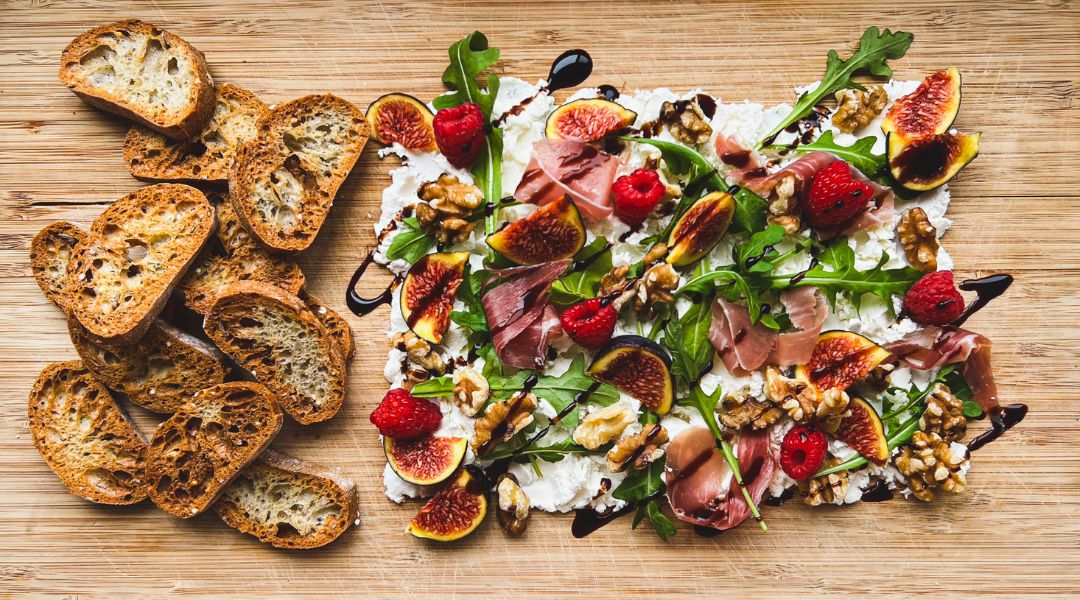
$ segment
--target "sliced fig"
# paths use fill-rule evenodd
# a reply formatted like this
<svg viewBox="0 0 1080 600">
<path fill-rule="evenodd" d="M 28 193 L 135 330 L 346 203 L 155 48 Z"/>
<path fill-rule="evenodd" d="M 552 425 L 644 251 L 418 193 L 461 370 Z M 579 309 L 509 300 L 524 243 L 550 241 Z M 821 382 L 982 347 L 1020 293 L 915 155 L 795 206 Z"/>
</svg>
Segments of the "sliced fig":
<svg viewBox="0 0 1080 600">
<path fill-rule="evenodd" d="M 726 192 L 713 192 L 695 202 L 679 219 L 672 230 L 667 242 L 668 249 L 667 262 L 678 268 L 693 264 L 708 254 L 726 233 L 734 215 L 735 207 L 734 197 Z"/>
<path fill-rule="evenodd" d="M 904 140 L 891 134 L 887 135 L 888 160 L 892 178 L 905 188 L 915 191 L 925 191 L 937 188 L 951 180 L 969 163 L 978 155 L 981 134 L 967 134 L 952 132 L 947 132 Z"/>
<path fill-rule="evenodd" d="M 433 152 L 437 150 L 432 123 L 434 115 L 424 103 L 412 96 L 400 93 L 392 93 L 380 97 L 368 107 L 366 118 L 371 125 L 372 135 L 378 141 L 386 145 L 397 143 L 410 150 L 420 152 Z"/>
<path fill-rule="evenodd" d="M 457 289 L 462 282 L 464 269 L 469 257 L 468 251 L 454 253 L 437 253 L 424 256 L 413 265 L 407 274 L 402 286 L 400 305 L 402 315 L 408 325 L 416 335 L 432 343 L 440 343 L 450 323 L 450 316 Z"/>
<path fill-rule="evenodd" d="M 592 142 L 632 125 L 637 117 L 636 113 L 612 101 L 604 99 L 581 99 L 570 102 L 559 107 L 549 115 L 546 125 L 546 138 L 551 139 L 568 139 L 584 142 Z"/>
<path fill-rule="evenodd" d="M 961 75 L 955 67 L 933 73 L 925 79 L 914 92 L 896 100 L 887 112 L 882 123 L 883 132 L 894 136 L 900 141 L 928 135 L 944 134 L 951 126 L 958 112 L 961 101 Z"/>
<path fill-rule="evenodd" d="M 851 396 L 849 406 L 850 415 L 842 420 L 835 434 L 836 438 L 843 442 L 874 464 L 882 466 L 887 462 L 890 453 L 887 440 L 882 422 L 876 411 L 862 398 Z"/>
<path fill-rule="evenodd" d="M 384 451 L 389 464 L 396 474 L 404 480 L 417 485 L 433 485 L 448 479 L 458 469 L 464 457 L 468 442 L 467 438 L 453 437 L 442 437 L 427 435 L 414 440 L 396 441 L 388 437 L 384 437 Z"/>
<path fill-rule="evenodd" d="M 611 385 L 626 394 L 640 401 L 645 407 L 659 415 L 667 413 L 671 406 L 674 395 L 674 385 L 670 370 L 672 360 L 664 348 L 647 338 L 635 334 L 613 337 L 606 347 L 599 352 L 588 369 L 587 374 L 597 380 Z"/>
<path fill-rule="evenodd" d="M 461 539 L 476 529 L 483 521 L 487 512 L 487 498 L 483 487 L 467 470 L 461 469 L 453 480 L 435 494 L 420 510 L 408 525 L 407 532 L 414 536 L 443 542 Z"/>
<path fill-rule="evenodd" d="M 566 194 L 560 198 L 543 206 L 528 216 L 512 223 L 487 238 L 489 246 L 514 263 L 521 265 L 533 265 L 572 257 L 584 246 L 586 239 L 586 231 L 577 208 Z"/>
<path fill-rule="evenodd" d="M 797 378 L 810 382 L 822 390 L 826 390 L 835 388 L 845 390 L 868 375 L 883 361 L 892 355 L 889 352 L 864 336 L 849 331 L 828 331 L 820 335 L 808 364 L 798 366 L 796 370 Z"/>
</svg>

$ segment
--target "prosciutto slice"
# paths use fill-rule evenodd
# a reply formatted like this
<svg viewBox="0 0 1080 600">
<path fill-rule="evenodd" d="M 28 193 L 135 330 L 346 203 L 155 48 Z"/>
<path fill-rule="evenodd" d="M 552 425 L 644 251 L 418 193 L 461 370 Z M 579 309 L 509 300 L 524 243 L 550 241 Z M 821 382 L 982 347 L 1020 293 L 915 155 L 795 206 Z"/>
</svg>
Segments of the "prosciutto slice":
<svg viewBox="0 0 1080 600">
<path fill-rule="evenodd" d="M 796 330 L 780 334 L 760 324 L 751 325 L 748 308 L 719 298 L 713 309 L 713 318 L 708 337 L 730 373 L 741 375 L 758 369 L 765 364 L 784 366 L 809 362 L 818 336 L 828 313 L 828 304 L 814 287 L 803 287 L 783 292 L 780 297 Z"/>
<path fill-rule="evenodd" d="M 963 363 L 961 373 L 971 389 L 973 398 L 986 413 L 995 414 L 1001 410 L 991 364 L 991 341 L 983 335 L 959 328 L 928 326 L 886 346 L 885 349 L 891 352 L 913 368 L 920 370 L 927 370 L 955 363 Z"/>
<path fill-rule="evenodd" d="M 769 364 L 784 366 L 808 363 L 811 357 L 824 322 L 828 315 L 828 304 L 822 294 L 815 287 L 800 287 L 781 293 L 780 298 L 794 327 L 799 330 L 778 334 L 774 347 L 767 360 Z"/>
<path fill-rule="evenodd" d="M 693 524 L 723 530 L 737 526 L 750 516 L 751 511 L 722 454 L 716 447 L 716 442 L 708 428 L 694 427 L 683 431 L 667 448 L 665 477 L 668 500 L 677 518 Z M 776 466 L 769 452 L 769 429 L 758 431 L 743 431 L 736 445 L 739 468 L 752 499 L 756 504 L 760 501 L 772 478 Z"/>
<path fill-rule="evenodd" d="M 565 195 L 569 195 L 577 208 L 592 220 L 600 220 L 609 217 L 613 211 L 610 196 L 618 164 L 617 158 L 602 153 L 591 145 L 572 140 L 541 140 L 534 145 L 531 159 L 513 196 L 518 202 L 545 205 Z"/>
<path fill-rule="evenodd" d="M 496 353 L 504 364 L 523 369 L 534 369 L 544 367 L 548 339 L 560 331 L 558 315 L 548 302 L 548 294 L 551 284 L 562 275 L 571 262 L 570 258 L 559 261 L 492 271 L 497 276 L 507 278 L 504 282 L 487 292 L 481 299 L 492 336 L 492 340 Z"/>
<path fill-rule="evenodd" d="M 718 134 L 715 140 L 715 150 L 721 161 L 729 167 L 728 177 L 741 184 L 752 178 L 761 177 L 764 172 L 764 167 L 761 155 L 741 145 L 732 138 L 723 134 Z"/>
<path fill-rule="evenodd" d="M 819 171 L 839 159 L 830 153 L 815 151 L 804 155 L 775 172 L 767 176 L 751 178 L 739 183 L 752 191 L 764 197 L 768 196 L 776 185 L 784 178 L 790 175 L 794 175 L 796 179 L 795 193 L 796 197 L 801 199 L 805 194 L 814 175 Z"/>
</svg>

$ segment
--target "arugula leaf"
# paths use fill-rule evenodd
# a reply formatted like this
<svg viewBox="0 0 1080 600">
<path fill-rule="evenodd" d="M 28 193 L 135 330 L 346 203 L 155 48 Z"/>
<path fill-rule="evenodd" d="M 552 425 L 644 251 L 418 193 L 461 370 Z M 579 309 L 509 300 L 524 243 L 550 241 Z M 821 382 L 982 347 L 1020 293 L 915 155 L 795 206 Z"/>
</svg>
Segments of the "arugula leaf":
<svg viewBox="0 0 1080 600">
<path fill-rule="evenodd" d="M 683 386 L 689 386 L 696 380 L 712 359 L 715 351 L 708 337 L 712 319 L 711 309 L 714 296 L 710 293 L 691 305 L 685 314 L 676 319 L 670 319 L 664 329 L 663 345 L 668 349 L 672 357 L 671 372 L 677 383 Z"/>
<path fill-rule="evenodd" d="M 422 230 L 418 221 L 414 216 L 402 220 L 402 229 L 394 237 L 386 253 L 387 258 L 391 260 L 402 259 L 411 264 L 416 262 L 430 251 L 436 244 L 436 239 Z"/>
<path fill-rule="evenodd" d="M 762 318 L 760 295 L 764 291 L 753 285 L 742 274 L 735 270 L 733 266 L 726 266 L 693 278 L 676 291 L 676 296 L 691 294 L 706 294 L 717 287 L 717 283 L 730 285 L 725 295 L 730 302 L 742 298 L 746 301 L 748 312 L 751 318 L 751 324 L 757 324 Z M 778 328 L 777 322 L 770 318 L 766 324 L 772 328 Z"/>
<path fill-rule="evenodd" d="M 665 466 L 664 461 L 653 461 L 644 469 L 632 471 L 611 493 L 614 498 L 628 502 L 642 502 L 663 492 L 665 485 L 663 477 Z"/>
<path fill-rule="evenodd" d="M 497 48 L 490 48 L 486 36 L 478 30 L 449 46 L 449 63 L 442 76 L 442 82 L 453 92 L 438 97 L 432 102 L 436 109 L 452 108 L 471 102 L 477 104 L 489 119 L 498 90 L 499 82 L 497 74 L 491 72 L 487 79 L 487 90 L 481 89 L 477 81 L 478 76 L 496 64 L 501 54 Z"/>
<path fill-rule="evenodd" d="M 467 331 L 470 345 L 486 340 L 489 334 L 489 329 L 484 308 L 481 299 L 483 285 L 490 276 L 490 272 L 485 270 L 474 271 L 467 264 L 462 283 L 457 290 L 456 297 L 466 305 L 467 311 L 452 311 L 450 317 L 452 321 Z"/>
<path fill-rule="evenodd" d="M 555 303 L 561 305 L 568 305 L 596 297 L 597 288 L 603 276 L 613 269 L 612 256 L 606 237 L 598 237 L 581 249 L 574 257 L 576 261 L 593 260 L 587 268 L 565 275 L 554 282 L 550 291 L 550 299 Z"/>
<path fill-rule="evenodd" d="M 767 259 L 772 255 L 779 255 L 775 250 L 767 251 L 771 247 L 783 240 L 785 233 L 784 227 L 774 224 L 767 227 L 763 230 L 753 234 L 748 242 L 735 246 L 733 258 L 742 270 L 751 272 L 764 271 L 772 271 L 773 264 Z M 752 258 L 757 258 L 756 263 L 748 267 L 747 262 Z"/>
<path fill-rule="evenodd" d="M 620 137 L 624 141 L 647 144 L 660 150 L 661 156 L 668 168 L 673 174 L 685 177 L 690 182 L 704 181 L 706 190 L 713 191 L 719 191 L 727 188 L 726 184 L 716 171 L 715 167 L 703 156 L 695 150 L 677 143 L 648 138 L 632 137 Z"/>
<path fill-rule="evenodd" d="M 516 445 L 507 444 L 485 455 L 483 460 L 488 461 L 502 460 L 513 457 L 516 462 L 523 462 L 537 460 L 542 460 L 546 462 L 557 462 L 562 460 L 565 456 L 577 454 L 584 455 L 603 455 L 606 451 L 596 450 L 590 450 L 574 442 L 572 438 L 568 438 L 560 442 L 547 446 L 524 447 L 527 439 Z"/>
<path fill-rule="evenodd" d="M 636 529 L 644 517 L 648 517 L 657 535 L 665 542 L 671 537 L 677 534 L 677 526 L 666 516 L 662 512 L 660 499 L 654 498 L 638 506 L 632 525 L 632 529 Z"/>
<path fill-rule="evenodd" d="M 741 186 L 734 196 L 735 200 L 735 213 L 732 221 L 731 232 L 756 232 L 766 228 L 768 203 L 761 197 L 747 188 Z"/>
<path fill-rule="evenodd" d="M 955 370 L 955 365 L 946 365 L 954 369 L 943 373 L 944 369 L 938 374 L 937 379 L 944 382 L 958 399 L 962 401 L 962 414 L 969 419 L 976 419 L 982 417 L 984 413 L 983 409 L 974 401 L 972 391 L 960 371 Z"/>
<path fill-rule="evenodd" d="M 857 139 L 851 146 L 841 146 L 834 141 L 832 131 L 825 131 L 818 139 L 811 143 L 801 144 L 793 149 L 795 153 L 802 154 L 817 151 L 823 151 L 834 155 L 846 161 L 858 169 L 869 178 L 874 178 L 884 174 L 887 162 L 886 154 L 875 154 L 872 149 L 876 142 L 876 138 L 871 136 Z"/>
<path fill-rule="evenodd" d="M 486 134 L 487 141 L 471 171 L 476 185 L 482 191 L 487 202 L 494 203 L 500 202 L 502 196 L 501 179 L 501 166 L 503 151 L 503 133 L 501 128 L 492 127 L 490 132 Z M 497 226 L 497 211 L 492 210 L 485 218 L 485 231 L 488 235 L 493 234 Z"/>
<path fill-rule="evenodd" d="M 791 113 L 771 131 L 755 146 L 755 150 L 760 150 L 765 143 L 771 141 L 781 131 L 806 115 L 823 99 L 842 89 L 866 89 L 851 79 L 853 75 L 863 72 L 879 77 L 890 77 L 892 72 L 886 61 L 902 58 L 914 39 L 913 34 L 900 31 L 894 33 L 887 29 L 882 32 L 877 27 L 871 26 L 866 29 L 859 42 L 859 48 L 848 60 L 841 60 L 835 50 L 829 50 L 826 71 L 820 84 L 814 91 L 803 94 L 797 101 Z"/>
</svg>

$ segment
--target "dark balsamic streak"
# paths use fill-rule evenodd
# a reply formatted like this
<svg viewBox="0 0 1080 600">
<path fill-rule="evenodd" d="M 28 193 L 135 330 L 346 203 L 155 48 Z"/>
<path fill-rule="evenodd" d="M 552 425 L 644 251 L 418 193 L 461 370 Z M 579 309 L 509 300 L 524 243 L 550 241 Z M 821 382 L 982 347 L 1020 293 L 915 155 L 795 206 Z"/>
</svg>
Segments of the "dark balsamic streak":
<svg viewBox="0 0 1080 600">
<path fill-rule="evenodd" d="M 1001 412 L 990 416 L 992 429 L 981 434 L 969 442 L 967 445 L 969 452 L 973 452 L 979 449 L 998 438 L 1004 433 L 1023 420 L 1028 412 L 1028 407 L 1024 404 L 1011 404 L 1004 407 Z"/>
<path fill-rule="evenodd" d="M 966 320 L 993 300 L 1002 295 L 1013 284 L 1013 277 L 1008 274 L 995 274 L 981 278 L 962 281 L 959 285 L 960 289 L 966 291 L 976 291 L 977 299 L 969 305 L 965 311 L 951 325 L 957 327 L 961 326 Z"/>
</svg>

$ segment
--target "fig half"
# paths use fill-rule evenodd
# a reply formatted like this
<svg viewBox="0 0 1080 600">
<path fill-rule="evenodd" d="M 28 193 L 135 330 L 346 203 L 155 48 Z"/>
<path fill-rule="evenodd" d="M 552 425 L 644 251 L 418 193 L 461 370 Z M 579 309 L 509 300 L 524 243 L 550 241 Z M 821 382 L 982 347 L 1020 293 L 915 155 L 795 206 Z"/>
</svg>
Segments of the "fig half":
<svg viewBox="0 0 1080 600">
<path fill-rule="evenodd" d="M 673 228 L 667 241 L 668 250 L 667 262 L 676 267 L 684 267 L 693 264 L 708 254 L 726 233 L 734 215 L 735 203 L 733 196 L 725 192 L 713 192 L 698 200 L 682 215 Z"/>
<path fill-rule="evenodd" d="M 407 530 L 412 536 L 444 542 L 458 540 L 473 532 L 483 521 L 487 512 L 487 499 L 483 486 L 466 470 L 462 468 L 454 479 L 439 491 L 422 507 L 409 524 Z"/>
<path fill-rule="evenodd" d="M 952 132 L 947 132 L 905 140 L 890 133 L 887 137 L 888 160 L 891 176 L 905 188 L 914 191 L 927 191 L 937 188 L 951 180 L 969 163 L 978 155 L 981 134 L 967 134 Z"/>
<path fill-rule="evenodd" d="M 548 116 L 545 133 L 548 140 L 568 139 L 583 142 L 592 142 L 632 125 L 637 117 L 636 113 L 612 101 L 604 99 L 581 99 L 570 102 L 559 107 Z"/>
<path fill-rule="evenodd" d="M 463 279 L 464 269 L 469 257 L 468 251 L 454 253 L 437 253 L 424 256 L 410 268 L 403 283 L 400 299 L 400 307 L 402 315 L 410 329 L 418 336 L 432 343 L 439 344 L 450 323 L 450 315 L 457 290 Z"/>
<path fill-rule="evenodd" d="M 849 406 L 850 414 L 842 420 L 834 436 L 849 446 L 871 462 L 880 466 L 885 465 L 889 457 L 890 453 L 882 421 L 876 411 L 862 398 L 851 396 Z"/>
<path fill-rule="evenodd" d="M 586 239 L 586 231 L 577 208 L 566 194 L 562 197 L 541 207 L 526 217 L 512 223 L 487 238 L 487 242 L 491 248 L 514 263 L 521 265 L 533 265 L 572 257 L 584 246 Z"/>
<path fill-rule="evenodd" d="M 422 101 L 410 95 L 399 93 L 392 93 L 380 97 L 368 107 L 366 117 L 371 126 L 372 135 L 379 142 L 386 145 L 398 143 L 409 150 L 419 152 L 433 152 L 438 149 L 434 135 L 433 124 L 434 115 Z"/>
<path fill-rule="evenodd" d="M 845 390 L 868 375 L 883 361 L 891 356 L 889 352 L 864 336 L 849 331 L 828 331 L 820 335 L 808 364 L 797 366 L 796 373 L 798 378 L 816 385 L 820 390 L 837 389 Z"/>
<path fill-rule="evenodd" d="M 626 335 L 613 338 L 604 349 L 599 352 L 586 372 L 590 376 L 597 380 L 611 385 L 622 392 L 638 400 L 648 409 L 659 415 L 667 413 L 672 405 L 674 394 L 674 385 L 670 369 L 672 360 L 664 348 L 645 337 L 634 335 Z"/>
<path fill-rule="evenodd" d="M 384 437 L 384 450 L 388 463 L 398 476 L 408 482 L 418 485 L 433 485 L 448 479 L 460 466 L 464 457 L 468 442 L 467 438 L 453 437 L 442 437 L 427 435 L 414 440 L 395 440 L 389 437 Z"/>
<path fill-rule="evenodd" d="M 882 132 L 895 136 L 899 140 L 906 140 L 927 135 L 944 134 L 951 126 L 958 112 L 961 101 L 961 75 L 955 67 L 933 73 L 925 79 L 915 91 L 895 101 L 882 120 Z"/>
</svg>

